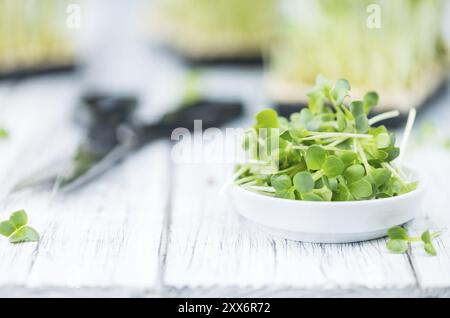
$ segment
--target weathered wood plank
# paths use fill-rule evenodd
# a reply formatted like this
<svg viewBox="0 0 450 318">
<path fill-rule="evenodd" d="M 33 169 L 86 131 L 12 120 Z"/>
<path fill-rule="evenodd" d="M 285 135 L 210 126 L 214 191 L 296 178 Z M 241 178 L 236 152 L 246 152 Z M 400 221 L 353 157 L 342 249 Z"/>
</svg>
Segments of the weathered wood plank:
<svg viewBox="0 0 450 318">
<path fill-rule="evenodd" d="M 169 242 L 164 280 L 168 291 L 174 294 L 198 296 L 202 295 L 227 296 L 230 290 L 241 290 L 244 295 L 276 295 L 278 291 L 282 295 L 298 296 L 315 295 L 323 289 L 324 294 L 353 293 L 363 290 L 379 291 L 386 290 L 400 290 L 404 293 L 416 294 L 416 281 L 407 256 L 390 254 L 385 250 L 385 239 L 356 244 L 338 244 L 334 245 L 293 242 L 266 235 L 255 226 L 237 215 L 228 196 L 219 194 L 219 190 L 229 172 L 229 166 L 217 164 L 179 164 L 174 167 L 174 185 Z"/>
<path fill-rule="evenodd" d="M 58 291 L 59 295 L 81 295 L 79 291 L 83 290 L 94 296 L 93 290 L 98 290 L 102 295 L 119 296 L 139 296 L 156 291 L 160 283 L 159 266 L 159 248 L 168 196 L 168 147 L 163 141 L 142 149 L 114 170 L 81 191 L 66 196 L 54 195 L 49 192 L 38 192 L 24 191 L 6 196 L 2 195 L 0 216 L 5 219 L 11 211 L 24 207 L 29 215 L 31 225 L 38 229 L 42 236 L 39 243 L 12 245 L 3 238 L 0 243 L 0 286 L 9 286 L 18 295 L 23 294 L 28 296 L 51 295 Z M 75 95 L 70 80 L 63 84 L 38 82 L 23 86 L 9 98 L 7 111 L 1 113 L 11 132 L 10 140 L 1 145 L 1 152 L 12 156 L 1 163 L 0 172 L 7 181 L 2 186 L 2 193 L 6 194 L 20 177 L 53 159 L 69 155 L 78 141 L 77 128 L 70 128 L 70 119 Z"/>
<path fill-rule="evenodd" d="M 435 247 L 437 251 L 437 256 L 433 257 L 429 255 L 424 251 L 421 243 L 413 245 L 410 252 L 411 258 L 418 280 L 420 287 L 425 290 L 431 295 L 450 296 L 450 233 L 448 229 L 450 228 L 450 208 L 449 204 L 450 192 L 448 185 L 448 179 L 450 175 L 450 152 L 438 147 L 422 147 L 420 151 L 416 150 L 411 158 L 411 162 L 416 166 L 420 168 L 427 180 L 428 184 L 424 208 L 424 215 L 407 226 L 412 235 L 420 236 L 423 231 L 427 229 L 434 231 L 442 231 L 441 236 L 435 240 Z"/>
<path fill-rule="evenodd" d="M 87 187 L 79 193 L 52 202 L 49 209 L 50 213 L 28 282 L 30 287 L 49 286 L 88 287 L 108 288 L 117 287 L 138 291 L 155 290 L 159 284 L 158 252 L 162 230 L 164 212 L 167 202 L 167 191 L 168 181 L 166 177 L 167 147 L 163 144 L 158 144 L 144 150 L 94 184 Z"/>
<path fill-rule="evenodd" d="M 11 211 L 6 196 L 14 184 L 25 174 L 36 170 L 42 162 L 52 157 L 57 149 L 52 146 L 52 139 L 48 136 L 63 136 L 63 134 L 55 134 L 54 128 L 60 128 L 57 118 L 67 117 L 66 115 L 72 108 L 69 102 L 74 92 L 67 81 L 59 82 L 60 77 L 53 80 L 27 81 L 19 85 L 12 83 L 2 85 L 0 100 L 2 104 L 0 110 L 0 121 L 2 125 L 9 133 L 9 138 L 0 141 L 0 152 L 2 156 L 0 163 L 0 195 L 1 201 L 0 219 L 7 218 Z M 33 256 L 36 250 L 36 244 L 10 245 L 4 237 L 0 242 L 0 285 L 26 285 L 27 277 L 32 265 Z M 39 227 L 39 220 L 32 216 L 34 209 L 28 209 L 34 226 Z M 29 199 L 25 198 L 19 208 L 27 207 Z M 38 198 L 34 204 L 41 205 L 47 201 Z M 67 143 L 68 147 L 73 138 Z M 70 132 L 70 129 L 64 130 Z"/>
</svg>

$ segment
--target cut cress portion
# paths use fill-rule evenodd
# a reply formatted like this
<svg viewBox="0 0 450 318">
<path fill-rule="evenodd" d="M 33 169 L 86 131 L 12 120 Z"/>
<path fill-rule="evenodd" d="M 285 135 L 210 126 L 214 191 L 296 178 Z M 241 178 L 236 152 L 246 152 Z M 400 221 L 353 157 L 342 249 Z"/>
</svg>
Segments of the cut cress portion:
<svg viewBox="0 0 450 318">
<path fill-rule="evenodd" d="M 346 201 L 380 199 L 401 195 L 416 189 L 417 182 L 408 182 L 393 162 L 400 154 L 400 150 L 395 144 L 395 135 L 382 125 L 377 125 L 380 121 L 400 115 L 396 110 L 368 118 L 369 111 L 378 104 L 377 92 L 368 92 L 362 100 L 350 100 L 350 85 L 346 79 L 339 79 L 334 85 L 327 79 L 319 75 L 315 86 L 308 93 L 309 107 L 291 115 L 289 119 L 281 117 L 272 109 L 264 109 L 256 115 L 256 124 L 246 132 L 244 148 L 249 158 L 249 163 L 236 166 L 235 183 L 246 189 L 267 195 L 286 199 L 312 201 Z"/>
</svg>

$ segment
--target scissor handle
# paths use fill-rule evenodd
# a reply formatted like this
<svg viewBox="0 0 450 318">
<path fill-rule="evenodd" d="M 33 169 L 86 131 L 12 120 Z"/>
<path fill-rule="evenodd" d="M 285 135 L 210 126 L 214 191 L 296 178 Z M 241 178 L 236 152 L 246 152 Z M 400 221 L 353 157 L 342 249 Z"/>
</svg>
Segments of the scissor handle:
<svg viewBox="0 0 450 318">
<path fill-rule="evenodd" d="M 118 95 L 98 93 L 89 93 L 82 96 L 82 101 L 88 112 L 91 118 L 92 124 L 106 124 L 117 125 L 128 121 L 137 107 L 138 101 L 136 97 L 129 95 Z"/>
</svg>

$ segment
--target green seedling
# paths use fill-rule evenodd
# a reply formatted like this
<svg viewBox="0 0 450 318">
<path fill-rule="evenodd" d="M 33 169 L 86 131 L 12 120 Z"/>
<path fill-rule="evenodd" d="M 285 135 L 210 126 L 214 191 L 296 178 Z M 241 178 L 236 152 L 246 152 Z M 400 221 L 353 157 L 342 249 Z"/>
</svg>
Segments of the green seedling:
<svg viewBox="0 0 450 318">
<path fill-rule="evenodd" d="M 8 220 L 0 222 L 0 234 L 8 238 L 11 243 L 32 242 L 39 240 L 39 235 L 37 231 L 28 225 L 28 216 L 24 210 L 20 210 L 11 214 Z"/>
<path fill-rule="evenodd" d="M 432 256 L 436 256 L 437 254 L 434 246 L 432 240 L 440 235 L 440 232 L 431 233 L 429 230 L 425 231 L 420 237 L 410 237 L 407 231 L 403 228 L 399 226 L 395 226 L 397 227 L 390 228 L 387 233 L 389 239 L 386 244 L 389 251 L 396 254 L 401 254 L 406 253 L 411 243 L 422 242 L 425 252 Z"/>
<path fill-rule="evenodd" d="M 396 145 L 395 135 L 378 122 L 397 116 L 399 112 L 393 111 L 368 118 L 370 111 L 377 105 L 379 98 L 377 92 L 369 92 L 360 100 L 351 100 L 349 96 L 350 92 L 350 84 L 344 79 L 339 80 L 334 84 L 323 76 L 319 75 L 313 88 L 308 92 L 309 102 L 308 107 L 286 118 L 278 116 L 277 112 L 272 109 L 265 109 L 256 114 L 256 123 L 249 129 L 244 142 L 244 148 L 248 153 L 253 149 L 254 161 L 245 172 L 236 176 L 236 183 L 251 190 L 287 199 L 317 201 L 345 201 L 382 199 L 401 195 L 414 190 L 418 184 L 403 179 L 402 174 L 393 162 L 400 154 L 400 150 Z"/>
</svg>

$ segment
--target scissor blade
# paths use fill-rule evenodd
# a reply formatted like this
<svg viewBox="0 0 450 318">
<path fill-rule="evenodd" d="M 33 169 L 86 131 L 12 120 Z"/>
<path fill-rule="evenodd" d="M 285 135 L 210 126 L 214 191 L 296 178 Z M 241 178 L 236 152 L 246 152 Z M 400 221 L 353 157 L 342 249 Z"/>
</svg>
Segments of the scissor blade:
<svg viewBox="0 0 450 318">
<path fill-rule="evenodd" d="M 93 160 L 84 166 L 84 163 L 74 161 L 74 172 L 70 175 L 60 177 L 56 182 L 60 191 L 68 193 L 78 189 L 105 173 L 125 159 L 130 152 L 134 150 L 135 147 L 129 143 L 124 143 L 118 145 L 103 157 Z"/>
<path fill-rule="evenodd" d="M 47 166 L 21 180 L 15 184 L 11 191 L 16 192 L 29 188 L 48 187 L 52 187 L 58 179 L 58 177 L 61 173 L 67 166 L 67 159 L 53 162 Z"/>
</svg>

